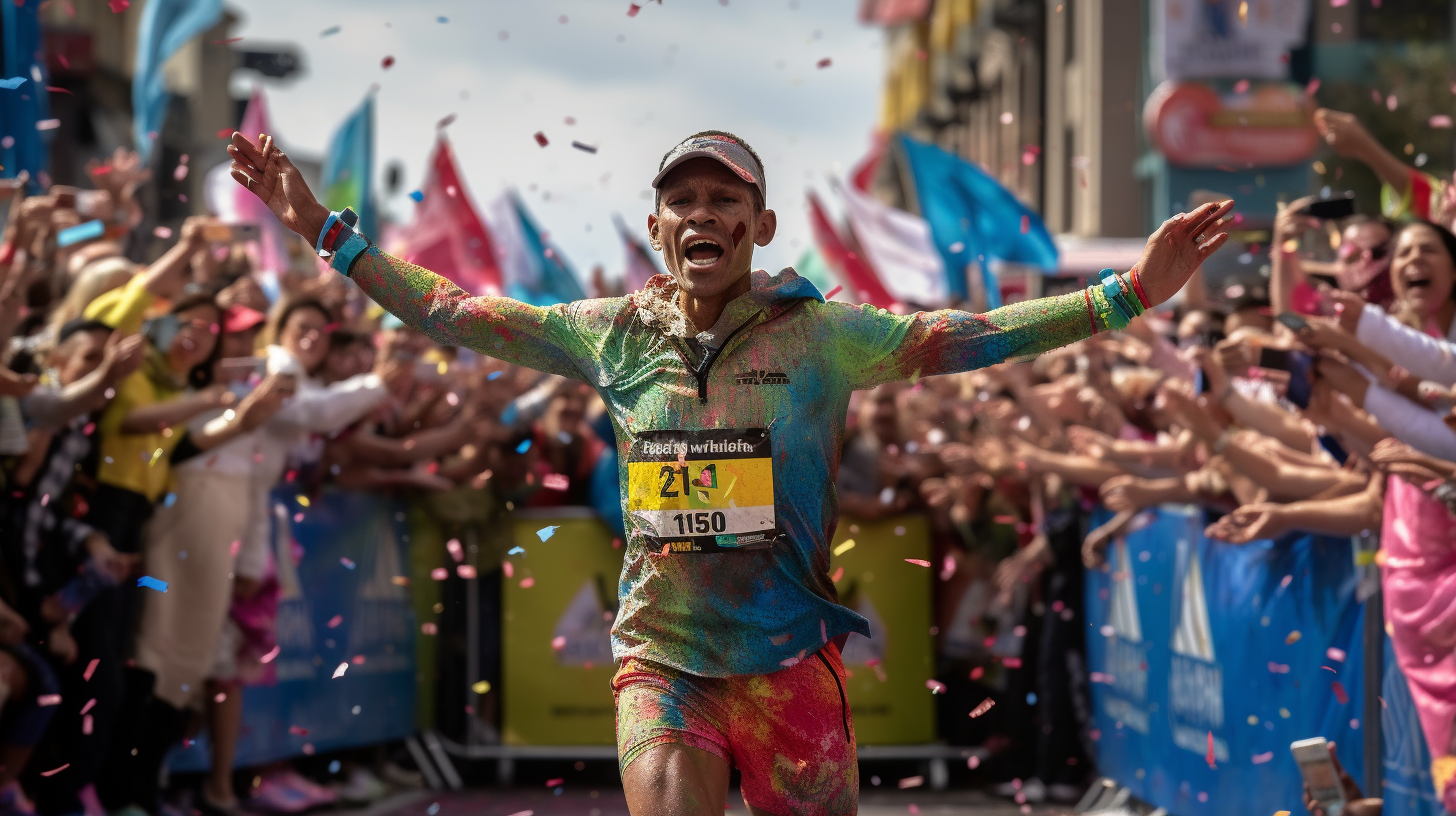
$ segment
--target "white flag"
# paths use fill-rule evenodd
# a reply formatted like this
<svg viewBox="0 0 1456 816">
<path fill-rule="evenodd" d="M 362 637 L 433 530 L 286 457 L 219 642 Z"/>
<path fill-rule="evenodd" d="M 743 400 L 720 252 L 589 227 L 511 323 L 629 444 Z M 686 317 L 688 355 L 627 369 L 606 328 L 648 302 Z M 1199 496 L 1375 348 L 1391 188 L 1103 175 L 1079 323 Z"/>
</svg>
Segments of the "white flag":
<svg viewBox="0 0 1456 816">
<path fill-rule="evenodd" d="M 861 250 L 879 275 L 886 289 L 900 302 L 920 307 L 937 308 L 946 303 L 946 278 L 943 260 L 935 247 L 928 222 L 913 214 L 884 205 L 871 196 L 848 185 L 835 184 L 845 201 L 852 230 Z"/>
</svg>

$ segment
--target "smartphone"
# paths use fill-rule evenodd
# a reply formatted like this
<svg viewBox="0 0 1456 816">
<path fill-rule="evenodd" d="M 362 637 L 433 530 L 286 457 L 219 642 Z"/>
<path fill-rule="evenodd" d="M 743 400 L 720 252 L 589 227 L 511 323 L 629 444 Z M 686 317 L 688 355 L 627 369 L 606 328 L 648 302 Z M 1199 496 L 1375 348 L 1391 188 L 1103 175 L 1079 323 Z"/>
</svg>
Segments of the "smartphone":
<svg viewBox="0 0 1456 816">
<path fill-rule="evenodd" d="M 1194 385 L 1195 393 L 1200 395 L 1207 393 L 1207 380 L 1201 368 L 1194 370 Z"/>
<path fill-rule="evenodd" d="M 180 330 L 180 322 L 176 315 L 166 314 L 145 321 L 141 331 L 154 348 L 165 353 L 169 349 L 171 344 Z"/>
<path fill-rule="evenodd" d="M 231 225 L 231 240 L 235 242 L 248 242 L 260 240 L 261 234 L 261 228 L 259 224 L 255 223 L 239 223 Z"/>
<path fill-rule="evenodd" d="M 243 379 L 253 374 L 265 376 L 267 360 L 259 357 L 237 357 L 235 358 L 225 358 L 218 361 L 218 365 L 220 369 L 235 378 Z"/>
<path fill-rule="evenodd" d="M 1309 328 L 1308 322 L 1304 317 L 1292 312 L 1285 312 L 1278 315 L 1276 319 L 1289 328 L 1297 334 L 1301 333 Z"/>
<path fill-rule="evenodd" d="M 79 189 L 75 187 L 63 185 L 55 185 L 50 189 L 55 198 L 57 208 L 63 208 L 74 209 L 76 205 L 77 196 Z"/>
<path fill-rule="evenodd" d="M 234 232 L 231 226 L 224 224 L 207 224 L 202 231 L 202 236 L 204 240 L 212 243 L 223 243 L 230 242 L 233 238 Z"/>
<path fill-rule="evenodd" d="M 1290 352 L 1290 366 L 1289 370 L 1290 378 L 1286 393 L 1287 399 L 1301 409 L 1307 409 L 1312 395 L 1313 365 L 1313 357 L 1303 352 Z"/>
<path fill-rule="evenodd" d="M 1266 347 L 1260 349 L 1259 359 L 1256 365 L 1261 368 L 1285 371 L 1290 370 L 1290 361 L 1291 351 Z"/>
<path fill-rule="evenodd" d="M 1334 220 L 1343 218 L 1353 215 L 1355 211 L 1355 205 L 1353 194 L 1348 192 L 1343 195 L 1314 201 L 1301 210 L 1302 214 L 1321 220 Z"/>
<path fill-rule="evenodd" d="M 1291 743 L 1291 751 L 1300 771 L 1301 776 L 1313 799 L 1317 801 L 1329 816 L 1339 816 L 1346 804 L 1338 773 L 1330 756 L 1327 740 L 1321 736 Z"/>
</svg>

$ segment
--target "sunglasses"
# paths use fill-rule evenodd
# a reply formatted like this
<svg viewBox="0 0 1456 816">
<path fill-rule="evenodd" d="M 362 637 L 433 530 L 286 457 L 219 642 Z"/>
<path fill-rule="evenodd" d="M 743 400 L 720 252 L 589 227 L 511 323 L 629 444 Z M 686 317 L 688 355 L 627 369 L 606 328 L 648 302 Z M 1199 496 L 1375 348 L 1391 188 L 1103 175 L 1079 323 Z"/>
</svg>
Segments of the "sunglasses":
<svg viewBox="0 0 1456 816">
<path fill-rule="evenodd" d="M 1348 243 L 1341 246 L 1338 255 L 1340 259 L 1347 260 L 1357 257 L 1361 257 L 1373 261 L 1384 259 L 1390 252 L 1388 245 L 1378 245 L 1374 247 L 1363 247 Z"/>
</svg>

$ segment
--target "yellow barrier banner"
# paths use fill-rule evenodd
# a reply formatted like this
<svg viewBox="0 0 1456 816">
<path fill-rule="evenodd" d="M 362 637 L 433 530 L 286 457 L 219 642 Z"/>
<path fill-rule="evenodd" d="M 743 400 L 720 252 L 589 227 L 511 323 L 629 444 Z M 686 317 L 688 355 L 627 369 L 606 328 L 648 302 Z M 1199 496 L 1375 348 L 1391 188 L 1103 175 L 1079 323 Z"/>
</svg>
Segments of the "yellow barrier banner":
<svg viewBox="0 0 1456 816">
<path fill-rule="evenodd" d="M 906 558 L 926 562 L 932 557 L 928 520 L 919 516 L 904 516 L 868 522 L 842 517 L 831 547 L 831 576 L 835 576 L 840 602 L 870 620 L 871 638 L 851 634 L 843 652 L 846 669 L 851 673 L 846 691 L 852 712 L 857 742 L 861 745 L 928 744 L 936 739 L 934 701 L 925 681 L 934 677 L 931 606 L 933 569 L 906 562 Z"/>
<path fill-rule="evenodd" d="M 613 533 L 589 511 L 569 517 L 557 509 L 549 515 L 523 512 L 513 518 L 514 544 L 527 552 L 507 558 L 513 575 L 503 578 L 502 605 L 503 742 L 514 745 L 615 745 L 614 704 L 610 684 L 614 672 L 609 633 L 617 607 L 617 588 L 624 550 L 612 548 Z M 538 532 L 548 527 L 556 528 L 544 543 Z"/>
</svg>

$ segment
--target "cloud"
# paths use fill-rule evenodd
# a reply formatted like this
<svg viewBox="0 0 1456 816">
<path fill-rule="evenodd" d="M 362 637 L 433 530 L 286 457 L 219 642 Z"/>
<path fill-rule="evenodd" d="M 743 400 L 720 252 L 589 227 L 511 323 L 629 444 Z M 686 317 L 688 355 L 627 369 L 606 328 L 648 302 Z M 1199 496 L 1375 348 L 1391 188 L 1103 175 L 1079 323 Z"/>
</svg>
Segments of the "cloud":
<svg viewBox="0 0 1456 816">
<path fill-rule="evenodd" d="M 280 141 L 293 151 L 321 155 L 334 128 L 377 82 L 377 161 L 403 163 L 405 180 L 387 206 L 398 216 L 407 218 L 412 204 L 405 195 L 421 182 L 437 121 L 452 112 L 458 118 L 448 129 L 475 200 L 486 201 L 507 184 L 519 188 L 528 205 L 583 275 L 597 262 L 616 275 L 624 261 L 610 222 L 614 213 L 643 228 L 652 204 L 648 184 L 663 153 L 690 132 L 712 128 L 733 131 L 752 143 L 766 162 L 770 204 L 780 215 L 780 236 L 756 256 L 756 264 L 772 269 L 791 264 L 810 241 L 802 195 L 837 164 L 847 167 L 865 153 L 877 114 L 882 71 L 880 32 L 857 24 L 851 4 L 834 0 L 668 0 L 627 18 L 627 0 L 389 2 L 357 0 L 344 6 L 295 0 L 230 0 L 242 20 L 236 32 L 246 46 L 290 41 L 305 52 L 306 75 L 265 85 Z M 600 148 L 595 155 L 574 149 L 572 139 Z M 544 149 L 532 137 L 539 130 L 551 140 Z M 320 39 L 319 32 L 337 24 L 339 33 Z M 815 68 L 823 57 L 832 57 L 832 68 Z M 387 71 L 380 66 L 386 55 L 396 60 Z"/>
</svg>

